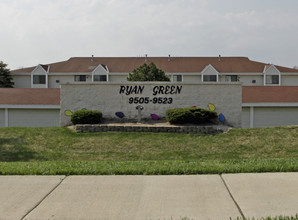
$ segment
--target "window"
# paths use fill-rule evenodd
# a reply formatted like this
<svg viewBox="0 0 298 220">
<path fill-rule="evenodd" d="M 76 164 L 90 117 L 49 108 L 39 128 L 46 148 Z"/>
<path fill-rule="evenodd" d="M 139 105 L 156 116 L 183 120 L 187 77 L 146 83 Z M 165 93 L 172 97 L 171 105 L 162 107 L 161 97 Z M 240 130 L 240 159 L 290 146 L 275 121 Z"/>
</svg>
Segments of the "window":
<svg viewBox="0 0 298 220">
<path fill-rule="evenodd" d="M 94 75 L 94 79 L 93 77 L 94 82 L 97 81 L 107 81 L 107 76 L 105 75 Z"/>
<path fill-rule="evenodd" d="M 182 82 L 182 75 L 173 75 L 173 82 Z"/>
<path fill-rule="evenodd" d="M 236 75 L 229 75 L 225 77 L 225 81 L 228 82 L 237 82 L 238 80 L 238 76 Z"/>
<path fill-rule="evenodd" d="M 203 77 L 203 81 L 206 82 L 216 82 L 217 80 L 217 75 L 204 75 Z"/>
<path fill-rule="evenodd" d="M 46 82 L 46 76 L 44 75 L 33 75 L 33 84 L 45 84 Z"/>
<path fill-rule="evenodd" d="M 230 76 L 231 78 L 231 82 L 237 82 L 238 80 L 238 76 L 236 75 L 232 75 Z"/>
<path fill-rule="evenodd" d="M 75 75 L 74 77 L 74 81 L 77 82 L 85 82 L 86 80 L 86 75 Z"/>
<path fill-rule="evenodd" d="M 279 75 L 267 75 L 266 78 L 266 84 L 279 84 Z"/>
</svg>

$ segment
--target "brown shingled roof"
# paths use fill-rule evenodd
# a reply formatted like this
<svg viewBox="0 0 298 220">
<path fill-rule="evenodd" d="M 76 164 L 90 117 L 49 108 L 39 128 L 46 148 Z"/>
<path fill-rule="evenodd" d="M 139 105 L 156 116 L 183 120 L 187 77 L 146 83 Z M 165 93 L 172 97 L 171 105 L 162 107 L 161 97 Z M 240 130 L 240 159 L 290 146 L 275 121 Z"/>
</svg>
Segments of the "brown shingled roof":
<svg viewBox="0 0 298 220">
<path fill-rule="evenodd" d="M 169 57 L 148 57 L 146 62 L 154 62 L 157 67 L 169 73 L 179 72 L 177 73 L 188 72 L 201 72 L 207 65 L 211 64 L 218 72 L 231 73 L 263 73 L 266 64 L 249 60 L 247 57 L 221 57 L 219 60 L 219 57 L 171 57 L 169 60 Z M 97 66 L 100 64 L 107 67 L 110 72 L 130 72 L 141 65 L 145 63 L 146 57 L 93 57 L 95 58 L 87 57 L 73 57 L 66 61 L 56 63 L 48 64 L 50 67 L 50 72 L 58 72 L 62 73 L 67 72 L 91 72 L 94 70 L 88 67 L 92 66 Z M 298 70 L 284 67 L 276 66 L 281 72 L 298 72 Z M 26 68 L 12 71 L 13 73 L 22 72 L 32 72 L 35 67 Z"/>
<path fill-rule="evenodd" d="M 0 88 L 0 105 L 60 105 L 60 89 L 55 88 L 51 88 L 47 89 L 43 88 L 39 89 L 40 88 Z"/>
<path fill-rule="evenodd" d="M 242 102 L 245 103 L 298 103 L 298 86 L 243 86 L 242 89 Z"/>
<path fill-rule="evenodd" d="M 49 66 L 47 65 L 39 65 L 46 71 L 48 71 Z"/>
</svg>

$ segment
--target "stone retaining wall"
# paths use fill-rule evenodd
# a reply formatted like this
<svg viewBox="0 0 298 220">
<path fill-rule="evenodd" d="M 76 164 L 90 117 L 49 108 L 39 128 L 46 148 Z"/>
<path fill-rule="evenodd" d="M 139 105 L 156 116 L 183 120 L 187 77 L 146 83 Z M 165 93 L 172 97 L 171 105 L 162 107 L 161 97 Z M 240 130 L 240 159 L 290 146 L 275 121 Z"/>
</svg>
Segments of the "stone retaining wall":
<svg viewBox="0 0 298 220">
<path fill-rule="evenodd" d="M 195 126 L 142 126 L 138 126 L 112 125 L 108 125 L 104 124 L 98 125 L 99 124 L 93 125 L 88 125 L 76 125 L 75 128 L 76 132 L 83 133 L 105 132 L 151 132 L 158 133 L 162 132 L 167 133 L 184 133 L 199 134 L 197 133 L 206 134 L 217 134 L 222 133 L 228 131 L 229 127 L 228 126 L 218 125 Z"/>
</svg>

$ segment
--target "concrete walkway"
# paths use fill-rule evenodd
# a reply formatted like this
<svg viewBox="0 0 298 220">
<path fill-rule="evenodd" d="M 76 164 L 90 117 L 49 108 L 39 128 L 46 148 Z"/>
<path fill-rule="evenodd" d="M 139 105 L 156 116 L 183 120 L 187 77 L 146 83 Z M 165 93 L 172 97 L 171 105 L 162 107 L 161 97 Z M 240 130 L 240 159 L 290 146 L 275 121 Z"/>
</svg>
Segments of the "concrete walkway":
<svg viewBox="0 0 298 220">
<path fill-rule="evenodd" d="M 172 220 L 185 218 L 197 220 L 216 219 L 235 219 L 242 216 L 251 217 L 261 217 L 281 215 L 295 215 L 298 211 L 298 173 L 264 173 L 262 174 L 236 174 L 214 175 L 168 176 L 47 176 L 0 176 L 0 219 L 7 220 L 30 219 L 93 219 L 114 220 L 118 219 L 129 220 Z"/>
</svg>

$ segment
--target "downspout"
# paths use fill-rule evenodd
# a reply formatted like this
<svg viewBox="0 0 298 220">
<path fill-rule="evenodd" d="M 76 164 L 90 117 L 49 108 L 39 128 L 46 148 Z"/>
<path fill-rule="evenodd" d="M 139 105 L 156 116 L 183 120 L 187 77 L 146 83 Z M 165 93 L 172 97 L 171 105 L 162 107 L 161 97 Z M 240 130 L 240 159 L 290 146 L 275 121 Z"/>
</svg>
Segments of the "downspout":
<svg viewBox="0 0 298 220">
<path fill-rule="evenodd" d="M 104 65 L 106 66 L 107 74 L 107 82 L 109 82 L 109 71 L 108 66 Z"/>
<path fill-rule="evenodd" d="M 250 128 L 254 128 L 254 108 L 252 105 L 250 108 Z"/>
<path fill-rule="evenodd" d="M 31 73 L 31 88 L 33 88 L 33 73 L 34 69 Z"/>
<path fill-rule="evenodd" d="M 46 73 L 46 88 L 49 88 L 48 81 L 48 76 L 50 68 L 50 66 L 48 66 L 48 69 Z"/>
</svg>

